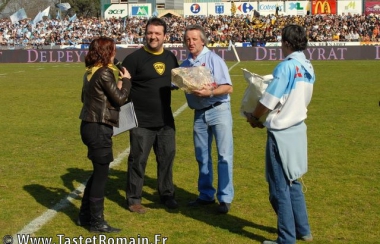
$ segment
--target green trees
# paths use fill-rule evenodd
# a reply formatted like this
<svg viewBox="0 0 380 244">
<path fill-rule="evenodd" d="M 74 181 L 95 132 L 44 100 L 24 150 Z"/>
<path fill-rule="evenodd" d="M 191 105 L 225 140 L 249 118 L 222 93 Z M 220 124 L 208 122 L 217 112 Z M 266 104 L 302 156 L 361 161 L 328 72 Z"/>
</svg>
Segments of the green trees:
<svg viewBox="0 0 380 244">
<path fill-rule="evenodd" d="M 100 0 L 61 0 L 62 2 L 66 2 L 70 4 L 72 8 L 68 10 L 68 14 L 73 15 L 74 13 L 79 17 L 99 17 L 101 16 L 100 11 Z"/>
</svg>

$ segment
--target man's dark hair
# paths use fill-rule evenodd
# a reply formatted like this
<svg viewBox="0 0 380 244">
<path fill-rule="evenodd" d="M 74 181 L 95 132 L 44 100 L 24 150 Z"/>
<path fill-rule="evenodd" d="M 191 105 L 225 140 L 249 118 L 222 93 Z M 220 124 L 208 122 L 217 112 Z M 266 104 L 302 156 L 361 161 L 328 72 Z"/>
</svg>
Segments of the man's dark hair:
<svg viewBox="0 0 380 244">
<path fill-rule="evenodd" d="M 294 51 L 302 51 L 306 49 L 307 48 L 307 44 L 308 42 L 305 29 L 301 26 L 292 24 L 288 25 L 282 29 L 282 39 L 283 45 L 287 45 L 289 47 Z"/>
<path fill-rule="evenodd" d="M 150 25 L 163 26 L 164 28 L 164 34 L 168 33 L 167 32 L 167 26 L 166 22 L 162 19 L 157 17 L 153 17 L 151 18 L 147 21 L 147 22 L 145 30 L 145 33 L 146 35 L 147 27 Z"/>
</svg>

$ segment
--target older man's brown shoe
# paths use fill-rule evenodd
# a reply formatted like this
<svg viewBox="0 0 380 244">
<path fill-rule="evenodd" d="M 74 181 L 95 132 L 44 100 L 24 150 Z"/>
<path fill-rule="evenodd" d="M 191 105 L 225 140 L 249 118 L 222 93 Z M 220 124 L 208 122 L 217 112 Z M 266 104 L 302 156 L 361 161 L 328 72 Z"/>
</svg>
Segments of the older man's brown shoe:
<svg viewBox="0 0 380 244">
<path fill-rule="evenodd" d="M 134 205 L 130 205 L 128 208 L 131 212 L 135 212 L 141 214 L 143 214 L 147 212 L 147 209 L 143 206 L 140 204 L 132 204 Z"/>
</svg>

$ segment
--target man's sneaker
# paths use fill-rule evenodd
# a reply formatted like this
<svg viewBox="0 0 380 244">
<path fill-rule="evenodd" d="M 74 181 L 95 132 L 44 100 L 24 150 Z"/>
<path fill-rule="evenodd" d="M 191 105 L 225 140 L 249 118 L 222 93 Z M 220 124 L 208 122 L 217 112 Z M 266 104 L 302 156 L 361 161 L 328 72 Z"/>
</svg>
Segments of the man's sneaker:
<svg viewBox="0 0 380 244">
<path fill-rule="evenodd" d="M 266 240 L 265 241 L 264 240 L 262 244 L 277 244 L 277 242 L 276 241 Z"/>
<path fill-rule="evenodd" d="M 308 235 L 297 237 L 297 239 L 307 242 L 309 242 L 313 241 L 313 238 L 311 234 L 308 234 Z"/>
<path fill-rule="evenodd" d="M 230 206 L 231 204 L 230 203 L 220 202 L 220 203 L 217 209 L 218 212 L 224 214 L 228 213 L 228 211 L 230 210 Z"/>
<path fill-rule="evenodd" d="M 128 209 L 132 212 L 135 212 L 141 214 L 142 214 L 146 213 L 147 209 L 143 206 L 140 204 L 134 204 L 129 206 L 128 205 Z"/>
<path fill-rule="evenodd" d="M 203 200 L 199 198 L 198 198 L 194 201 L 192 201 L 188 203 L 188 206 L 193 207 L 195 207 L 203 205 L 207 205 L 214 204 L 215 202 L 215 200 L 207 201 L 208 200 Z"/>
</svg>

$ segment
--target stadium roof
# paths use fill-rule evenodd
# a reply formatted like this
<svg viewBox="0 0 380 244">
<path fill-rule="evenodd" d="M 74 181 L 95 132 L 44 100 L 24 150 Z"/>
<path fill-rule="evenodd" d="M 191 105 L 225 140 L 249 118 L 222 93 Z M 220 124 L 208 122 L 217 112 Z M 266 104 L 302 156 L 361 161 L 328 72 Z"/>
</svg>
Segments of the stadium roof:
<svg viewBox="0 0 380 244">
<path fill-rule="evenodd" d="M 181 15 L 175 12 L 170 10 L 167 10 L 163 12 L 158 15 L 158 17 L 168 16 L 172 16 L 173 15 L 179 17 L 181 17 Z"/>
</svg>

